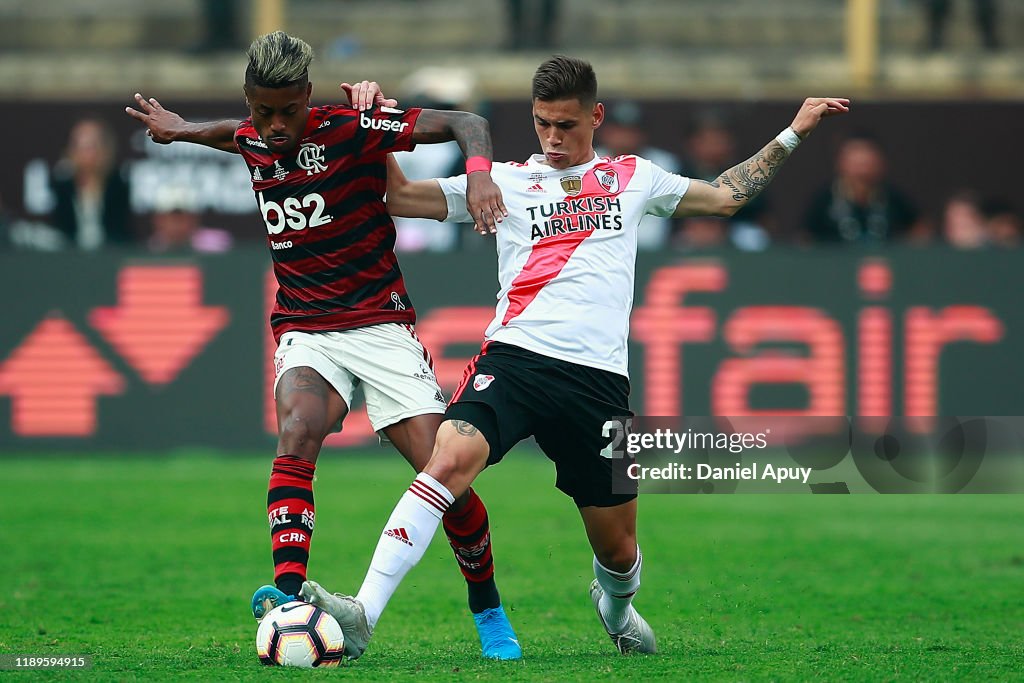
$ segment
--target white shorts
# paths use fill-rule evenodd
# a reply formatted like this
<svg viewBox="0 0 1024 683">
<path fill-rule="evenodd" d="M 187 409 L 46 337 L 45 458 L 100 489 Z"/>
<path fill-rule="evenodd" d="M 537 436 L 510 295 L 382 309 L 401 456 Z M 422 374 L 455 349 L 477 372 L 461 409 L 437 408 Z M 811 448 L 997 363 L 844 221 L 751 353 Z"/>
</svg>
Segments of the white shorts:
<svg viewBox="0 0 1024 683">
<path fill-rule="evenodd" d="M 345 331 L 308 333 L 304 332 L 287 332 L 281 338 L 275 357 L 275 397 L 278 380 L 287 370 L 298 367 L 311 367 L 332 386 L 351 409 L 354 388 L 362 383 L 368 416 L 374 431 L 379 431 L 406 418 L 429 413 L 443 414 L 447 406 L 431 366 L 430 359 L 410 324 L 384 323 Z M 340 420 L 333 431 L 341 431 Z"/>
</svg>

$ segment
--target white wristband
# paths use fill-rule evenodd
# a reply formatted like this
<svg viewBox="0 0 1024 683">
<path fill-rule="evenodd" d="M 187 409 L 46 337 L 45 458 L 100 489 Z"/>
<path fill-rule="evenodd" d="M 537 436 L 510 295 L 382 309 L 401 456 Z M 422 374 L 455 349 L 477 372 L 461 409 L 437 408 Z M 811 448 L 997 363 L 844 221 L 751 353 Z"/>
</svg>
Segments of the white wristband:
<svg viewBox="0 0 1024 683">
<path fill-rule="evenodd" d="M 799 145 L 802 140 L 798 134 L 794 131 L 792 127 L 787 127 L 776 136 L 776 141 L 785 149 L 787 153 L 791 153 Z"/>
</svg>

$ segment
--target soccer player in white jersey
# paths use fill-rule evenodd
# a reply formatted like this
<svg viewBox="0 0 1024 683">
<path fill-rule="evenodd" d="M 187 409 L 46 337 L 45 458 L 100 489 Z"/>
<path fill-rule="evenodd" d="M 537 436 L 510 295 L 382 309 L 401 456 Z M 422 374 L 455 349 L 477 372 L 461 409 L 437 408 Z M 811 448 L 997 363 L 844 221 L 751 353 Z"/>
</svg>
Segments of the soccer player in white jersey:
<svg viewBox="0 0 1024 683">
<path fill-rule="evenodd" d="M 636 537 L 636 490 L 612 485 L 613 461 L 601 454 L 611 440 L 605 422 L 631 414 L 628 406 L 627 337 L 634 285 L 638 225 L 646 213 L 657 216 L 732 215 L 764 189 L 796 146 L 826 117 L 848 111 L 849 99 L 808 98 L 790 125 L 751 158 L 726 171 L 711 183 L 670 174 L 640 156 L 596 157 L 592 137 L 604 118 L 592 67 L 584 61 L 559 55 L 541 65 L 533 78 L 533 120 L 543 152 L 522 163 L 495 164 L 491 175 L 502 191 L 508 215 L 497 229 L 500 290 L 496 314 L 486 331 L 482 351 L 470 363 L 446 413 L 430 461 L 402 497 L 385 526 L 362 587 L 355 597 L 331 594 L 311 580 L 303 584 L 302 596 L 336 616 L 345 632 L 347 651 L 364 652 L 378 618 L 403 577 L 420 560 L 446 510 L 486 466 L 497 463 L 519 441 L 531 435 L 556 466 L 556 486 L 576 502 L 594 554 L 590 594 L 601 623 L 620 653 L 657 651 L 654 632 L 631 604 L 640 584 L 642 557 Z M 467 214 L 467 176 L 409 183 L 393 163 L 389 166 L 388 209 L 396 215 L 485 224 L 481 217 Z"/>
</svg>

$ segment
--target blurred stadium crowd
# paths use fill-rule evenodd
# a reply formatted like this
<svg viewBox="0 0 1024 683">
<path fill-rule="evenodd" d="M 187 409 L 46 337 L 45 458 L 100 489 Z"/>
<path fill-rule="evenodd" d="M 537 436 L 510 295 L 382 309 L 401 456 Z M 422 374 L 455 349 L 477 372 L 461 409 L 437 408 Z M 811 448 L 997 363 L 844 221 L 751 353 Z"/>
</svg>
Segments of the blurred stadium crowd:
<svg viewBox="0 0 1024 683">
<path fill-rule="evenodd" d="M 281 27 L 309 41 L 318 50 L 313 75 L 320 101 L 334 99 L 334 84 L 355 78 L 377 79 L 406 106 L 470 109 L 488 115 L 513 100 L 523 109 L 531 69 L 552 52 L 564 51 L 591 59 L 597 68 L 608 117 L 596 136 L 600 154 L 639 154 L 676 173 L 709 180 L 755 151 L 737 131 L 736 115 L 760 100 L 784 100 L 791 109 L 806 95 L 843 95 L 896 107 L 901 102 L 990 104 L 1024 113 L 1024 3 L 1013 0 L 779 0 L 690 1 L 520 0 L 390 0 L 166 0 L 156 5 L 117 0 L 35 2 L 8 0 L 0 4 L 0 101 L 69 112 L 47 145 L 16 146 L 0 186 L 0 244 L 5 249 L 95 249 L 128 244 L 158 253 L 223 252 L 242 242 L 261 243 L 263 230 L 239 227 L 258 213 L 254 202 L 228 212 L 211 204 L 191 174 L 171 173 L 154 182 L 129 163 L 156 154 L 120 112 L 134 90 L 145 89 L 173 110 L 175 100 L 208 105 L 229 116 L 244 117 L 238 89 L 247 43 L 256 34 Z M 944 183 L 930 184 L 891 169 L 892 135 L 880 129 L 855 123 L 824 145 L 815 168 L 804 169 L 800 200 L 771 190 L 733 219 L 646 220 L 641 249 L 760 251 L 779 244 L 947 244 L 960 249 L 1014 248 L 1024 236 L 1021 199 L 981 174 L 956 172 L 960 159 L 950 159 L 948 169 L 920 168 L 919 173 L 945 174 Z M 441 251 L 476 247 L 467 227 L 405 220 L 398 222 L 398 251 Z M 452 142 L 403 154 L 400 162 L 412 178 L 445 176 L 462 172 L 460 150 Z M 1022 148 L 1020 132 L 988 130 L 980 119 L 975 130 L 935 131 L 935 138 L 989 133 L 1011 147 L 982 150 L 994 158 Z M 688 110 L 684 121 L 671 125 L 673 115 L 654 111 L 651 101 L 678 101 Z M 229 185 L 243 195 L 249 192 L 243 165 L 234 163 Z M 511 159 L 520 160 L 530 153 L 520 129 Z M 492 119 L 496 150 L 508 149 L 503 128 Z M 224 164 L 224 159 L 200 157 L 199 163 Z M 22 129 L 16 121 L 5 121 L 7 131 Z M 786 123 L 773 121 L 764 134 Z"/>
</svg>

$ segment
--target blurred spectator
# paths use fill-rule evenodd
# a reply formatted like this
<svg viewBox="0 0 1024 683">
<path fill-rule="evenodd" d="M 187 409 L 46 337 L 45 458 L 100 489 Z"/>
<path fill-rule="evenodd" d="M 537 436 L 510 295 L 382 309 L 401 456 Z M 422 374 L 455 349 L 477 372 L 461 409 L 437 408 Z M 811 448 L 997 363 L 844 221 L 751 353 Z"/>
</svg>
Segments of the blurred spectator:
<svg viewBox="0 0 1024 683">
<path fill-rule="evenodd" d="M 767 205 L 763 195 L 759 195 L 733 217 L 726 219 L 703 217 L 684 219 L 680 233 L 675 240 L 678 245 L 689 248 L 731 245 L 744 251 L 759 251 L 767 248 L 770 242 L 770 233 L 762 224 L 766 217 Z M 706 112 L 697 118 L 697 122 L 687 139 L 687 156 L 684 163 L 685 175 L 713 183 L 725 171 L 740 161 L 737 157 L 734 135 L 722 118 Z M 713 235 L 712 231 L 718 231 L 719 235 Z"/>
<path fill-rule="evenodd" d="M 946 203 L 942 215 L 941 233 L 944 240 L 947 244 L 958 249 L 970 250 L 986 247 L 989 243 L 988 227 L 985 216 L 982 211 L 980 199 L 973 191 L 964 190 L 953 194 Z"/>
<path fill-rule="evenodd" d="M 1001 248 L 1017 248 L 1021 246 L 1024 235 L 1024 219 L 1009 202 L 1001 199 L 994 199 L 983 203 L 982 208 L 986 218 L 989 237 L 990 242 L 995 246 Z"/>
<path fill-rule="evenodd" d="M 215 228 L 201 227 L 194 194 L 190 188 L 178 185 L 162 185 L 153 198 L 152 231 L 147 243 L 149 250 L 155 253 L 220 253 L 229 250 L 232 245 L 232 237 L 227 231 Z"/>
<path fill-rule="evenodd" d="M 805 217 L 805 229 L 814 241 L 824 243 L 880 243 L 901 239 L 921 240 L 927 238 L 927 230 L 910 200 L 886 180 L 886 160 L 879 142 L 870 135 L 858 134 L 841 142 L 836 159 L 835 178 L 828 187 L 822 189 L 812 200 Z"/>
<path fill-rule="evenodd" d="M 443 110 L 457 110 L 472 111 L 475 92 L 475 79 L 470 71 L 456 68 L 425 67 L 408 76 L 399 87 L 399 102 L 402 107 L 422 107 Z M 455 249 L 465 244 L 489 244 L 485 239 L 469 240 L 471 228 L 454 223 L 442 223 L 434 220 L 394 217 L 397 234 L 395 251 L 442 251 Z M 418 145 L 414 151 L 394 153 L 394 157 L 408 179 L 413 180 L 448 177 L 465 173 L 465 160 L 457 142 L 453 141 L 430 145 Z"/>
<path fill-rule="evenodd" d="M 115 147 L 112 134 L 105 124 L 97 120 L 85 119 L 76 123 L 71 130 L 65 156 L 55 167 L 51 181 L 55 200 L 51 221 L 54 227 L 63 234 L 69 244 L 84 250 L 95 250 L 105 245 L 130 243 L 133 237 L 130 227 L 130 197 L 128 184 L 115 165 Z"/>
<path fill-rule="evenodd" d="M 628 154 L 633 154 L 646 158 L 666 171 L 673 173 L 682 173 L 680 159 L 670 152 L 650 145 L 644 125 L 641 106 L 632 101 L 620 101 L 609 106 L 603 123 L 596 133 L 596 151 L 598 155 L 612 157 Z M 638 248 L 643 249 L 658 249 L 667 244 L 672 233 L 673 221 L 669 218 L 661 218 L 648 215 L 641 222 L 638 233 Z"/>
<path fill-rule="evenodd" d="M 945 43 L 945 32 L 952 7 L 952 0 L 923 0 L 927 16 L 928 31 L 927 48 L 932 51 L 937 51 L 943 48 Z M 972 0 L 975 22 L 985 48 L 993 51 L 999 49 L 999 42 L 996 30 L 998 19 L 998 9 L 996 0 Z"/>
<path fill-rule="evenodd" d="M 511 50 L 539 49 L 546 50 L 553 48 L 558 28 L 559 12 L 559 0 L 506 0 L 506 5 L 510 35 L 508 45 Z"/>
</svg>

